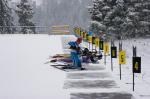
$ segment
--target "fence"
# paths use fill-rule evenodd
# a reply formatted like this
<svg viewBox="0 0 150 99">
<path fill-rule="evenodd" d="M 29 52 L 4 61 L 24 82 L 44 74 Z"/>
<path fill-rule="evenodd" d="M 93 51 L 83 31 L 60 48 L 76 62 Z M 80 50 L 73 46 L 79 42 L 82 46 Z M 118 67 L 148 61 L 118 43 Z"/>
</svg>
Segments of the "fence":
<svg viewBox="0 0 150 99">
<path fill-rule="evenodd" d="M 71 30 L 69 26 L 70 25 L 58 25 L 56 26 L 0 26 L 0 34 L 42 34 L 57 35 L 69 35 L 71 34 L 70 31 Z M 23 33 L 22 30 L 23 28 L 27 30 L 24 30 L 27 32 Z"/>
<path fill-rule="evenodd" d="M 23 34 L 21 31 L 22 28 L 27 29 L 25 34 L 49 34 L 50 32 L 50 26 L 0 26 L 0 34 Z M 34 30 L 36 31 L 31 31 Z"/>
</svg>

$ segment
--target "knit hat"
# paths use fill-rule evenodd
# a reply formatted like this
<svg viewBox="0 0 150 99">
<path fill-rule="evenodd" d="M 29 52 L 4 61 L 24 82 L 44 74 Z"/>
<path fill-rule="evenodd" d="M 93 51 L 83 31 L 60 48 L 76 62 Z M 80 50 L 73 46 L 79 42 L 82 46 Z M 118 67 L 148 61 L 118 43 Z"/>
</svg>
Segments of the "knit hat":
<svg viewBox="0 0 150 99">
<path fill-rule="evenodd" d="M 81 43 L 82 42 L 82 38 L 80 37 L 78 38 L 77 38 L 76 42 Z"/>
</svg>

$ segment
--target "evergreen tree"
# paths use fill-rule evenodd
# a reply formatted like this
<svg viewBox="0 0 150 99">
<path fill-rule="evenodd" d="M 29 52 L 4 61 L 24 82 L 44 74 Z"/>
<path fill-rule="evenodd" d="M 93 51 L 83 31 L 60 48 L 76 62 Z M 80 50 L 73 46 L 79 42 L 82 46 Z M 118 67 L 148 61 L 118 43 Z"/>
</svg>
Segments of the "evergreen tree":
<svg viewBox="0 0 150 99">
<path fill-rule="evenodd" d="M 143 36 L 150 35 L 150 0 L 140 0 L 142 1 L 141 4 L 142 7 L 140 8 L 142 8 L 140 16 L 141 26 L 141 31 L 139 32 L 141 32 L 139 36 Z"/>
<path fill-rule="evenodd" d="M 113 5 L 113 9 L 111 14 L 109 18 L 110 18 L 111 21 L 110 22 L 111 25 L 107 27 L 111 30 L 109 31 L 114 33 L 112 34 L 116 34 L 114 35 L 119 39 L 123 36 L 125 35 L 126 28 L 127 24 L 126 20 L 126 16 L 128 12 L 127 11 L 126 2 L 125 4 L 124 0 L 116 0 L 115 5 Z M 113 28 L 113 30 L 110 29 Z"/>
<path fill-rule="evenodd" d="M 89 9 L 89 10 L 91 17 L 92 21 L 91 21 L 89 30 L 93 32 L 94 32 L 94 34 L 98 35 L 106 30 L 106 27 L 103 22 L 104 16 L 103 7 L 104 9 L 105 4 L 103 0 L 93 0 L 92 8 L 91 6 Z"/>
<path fill-rule="evenodd" d="M 11 15 L 11 10 L 8 5 L 8 1 L 6 0 L 0 0 L 0 33 L 14 33 L 13 20 L 13 19 Z"/>
<path fill-rule="evenodd" d="M 115 11 L 114 7 L 116 4 L 116 0 L 93 0 L 93 6 L 89 9 L 91 16 L 92 21 L 91 22 L 90 30 L 94 32 L 95 34 L 100 35 L 104 33 L 105 35 L 106 33 L 106 39 L 108 39 L 110 35 L 110 32 L 112 32 L 112 30 L 115 30 L 113 22 L 113 20 L 115 16 L 116 10 Z"/>
<path fill-rule="evenodd" d="M 33 9 L 30 4 L 29 1 L 30 0 L 21 0 L 21 2 L 17 5 L 18 9 L 17 11 L 16 9 L 17 14 L 19 18 L 19 22 L 18 20 L 19 23 L 21 27 L 22 25 L 21 30 L 21 31 L 23 34 L 32 33 L 36 33 L 35 30 L 35 25 L 31 20 L 33 17 L 33 13 L 34 15 Z"/>
<path fill-rule="evenodd" d="M 138 1 L 134 1 L 130 0 L 128 3 L 128 11 L 127 18 L 126 18 L 128 22 L 128 24 L 127 29 L 128 27 L 127 32 L 127 36 L 130 37 L 128 36 L 132 37 L 135 37 L 138 33 L 139 35 L 139 32 L 141 29 L 140 17 L 142 9 L 141 1 L 140 0 Z"/>
<path fill-rule="evenodd" d="M 148 0 L 93 0 L 93 5 L 90 9 L 91 18 L 92 20 L 90 28 L 90 30 L 94 32 L 95 33 L 102 32 L 106 32 L 106 35 L 112 35 L 118 38 L 123 37 L 139 37 L 147 35 L 150 35 L 150 1 Z M 101 26 L 104 26 L 105 28 L 106 29 L 102 29 Z"/>
</svg>

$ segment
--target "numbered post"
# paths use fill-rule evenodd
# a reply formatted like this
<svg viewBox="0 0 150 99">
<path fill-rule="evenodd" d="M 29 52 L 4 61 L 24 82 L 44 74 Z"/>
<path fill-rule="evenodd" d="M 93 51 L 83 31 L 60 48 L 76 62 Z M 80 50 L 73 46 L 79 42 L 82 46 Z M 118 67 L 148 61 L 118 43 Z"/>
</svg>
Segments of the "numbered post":
<svg viewBox="0 0 150 99">
<path fill-rule="evenodd" d="M 85 32 L 83 38 L 85 40 L 87 40 L 87 32 Z"/>
<path fill-rule="evenodd" d="M 99 47 L 99 42 L 100 42 L 99 38 L 96 38 L 95 41 L 95 45 L 98 49 Z"/>
<path fill-rule="evenodd" d="M 122 52 L 122 42 L 119 42 L 119 54 L 120 52 L 121 50 Z M 120 81 L 121 79 L 121 64 L 119 64 L 120 74 Z"/>
<path fill-rule="evenodd" d="M 97 50 L 93 48 L 93 47 L 95 43 L 95 39 L 96 39 L 93 35 L 92 40 L 92 53 L 94 49 L 95 50 Z"/>
<path fill-rule="evenodd" d="M 75 26 L 74 30 L 75 36 L 77 32 L 77 30 L 76 32 L 77 28 Z"/>
<path fill-rule="evenodd" d="M 123 51 L 123 50 L 119 52 L 119 64 L 126 64 L 126 51 Z"/>
<path fill-rule="evenodd" d="M 100 50 L 104 50 L 104 42 L 100 40 L 99 46 Z"/>
<path fill-rule="evenodd" d="M 117 47 L 116 47 L 113 45 L 112 44 L 111 51 L 111 69 L 113 72 L 113 58 L 117 58 Z"/>
<path fill-rule="evenodd" d="M 90 46 L 92 42 L 92 36 L 88 36 L 89 48 L 90 51 Z"/>
<path fill-rule="evenodd" d="M 109 53 L 109 44 L 110 43 L 106 42 L 104 44 L 104 63 L 106 66 L 106 58 Z"/>
<path fill-rule="evenodd" d="M 81 33 L 81 37 L 84 38 L 84 33 L 86 32 L 82 31 Z"/>
<path fill-rule="evenodd" d="M 92 36 L 88 36 L 88 39 L 89 43 L 92 43 Z"/>
<path fill-rule="evenodd" d="M 104 54 L 107 55 L 109 54 L 109 44 L 110 43 L 106 42 L 104 44 Z"/>
<path fill-rule="evenodd" d="M 133 67 L 132 65 L 133 69 L 132 67 L 133 75 L 133 92 L 135 88 L 134 89 L 135 85 L 134 73 L 141 73 L 141 57 L 137 57 L 136 53 L 137 55 L 136 47 L 133 46 L 133 54 L 132 63 Z"/>
<path fill-rule="evenodd" d="M 133 73 L 141 73 L 141 57 L 133 57 Z"/>
</svg>

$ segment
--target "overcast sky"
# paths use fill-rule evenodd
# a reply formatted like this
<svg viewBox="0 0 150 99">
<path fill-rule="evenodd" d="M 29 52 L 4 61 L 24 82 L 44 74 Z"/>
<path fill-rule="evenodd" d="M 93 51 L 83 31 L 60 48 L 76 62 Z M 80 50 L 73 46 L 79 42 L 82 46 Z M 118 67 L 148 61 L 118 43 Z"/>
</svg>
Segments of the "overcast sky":
<svg viewBox="0 0 150 99">
<path fill-rule="evenodd" d="M 41 0 L 32 0 L 37 2 L 37 6 L 38 5 L 43 1 Z M 21 0 L 13 0 L 11 1 L 16 1 L 17 2 Z"/>
</svg>

